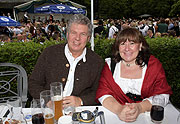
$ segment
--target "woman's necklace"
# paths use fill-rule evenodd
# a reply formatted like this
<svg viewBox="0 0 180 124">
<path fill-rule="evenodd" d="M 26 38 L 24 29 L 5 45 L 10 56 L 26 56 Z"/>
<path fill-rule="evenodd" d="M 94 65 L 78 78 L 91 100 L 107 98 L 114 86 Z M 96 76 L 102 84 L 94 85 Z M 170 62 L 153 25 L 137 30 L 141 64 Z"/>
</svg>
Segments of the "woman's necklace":
<svg viewBox="0 0 180 124">
<path fill-rule="evenodd" d="M 135 63 L 129 64 L 131 63 L 126 63 L 123 59 L 122 62 L 125 66 L 130 67 L 136 65 Z"/>
</svg>

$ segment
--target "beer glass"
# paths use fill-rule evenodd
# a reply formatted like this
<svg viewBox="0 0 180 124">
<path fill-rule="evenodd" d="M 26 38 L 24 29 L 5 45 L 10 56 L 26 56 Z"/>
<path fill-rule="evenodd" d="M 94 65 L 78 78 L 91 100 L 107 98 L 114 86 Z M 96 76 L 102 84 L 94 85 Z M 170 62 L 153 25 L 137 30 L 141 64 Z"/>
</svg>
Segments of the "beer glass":
<svg viewBox="0 0 180 124">
<path fill-rule="evenodd" d="M 31 110 L 32 120 L 32 124 L 44 124 L 44 119 L 43 114 L 41 108 L 40 99 L 33 99 L 31 102 Z"/>
<path fill-rule="evenodd" d="M 53 111 L 54 106 L 54 102 L 52 102 L 51 98 L 52 96 L 50 90 L 45 90 L 41 92 L 40 95 L 40 99 L 41 107 L 43 114 L 45 122 L 45 124 L 54 124 L 54 109 Z"/>
<path fill-rule="evenodd" d="M 157 124 L 162 123 L 164 116 L 164 111 L 165 103 L 165 99 L 163 95 L 155 95 L 157 96 L 153 96 L 152 102 L 152 106 L 150 114 L 152 122 L 156 123 Z"/>
<path fill-rule="evenodd" d="M 63 107 L 62 106 L 63 98 L 63 94 L 62 96 L 63 92 L 63 86 L 61 82 L 53 82 L 50 84 L 50 88 L 52 96 L 52 100 L 54 103 L 55 118 L 56 122 L 57 122 L 60 117 L 63 116 L 63 111 L 62 113 Z"/>
</svg>

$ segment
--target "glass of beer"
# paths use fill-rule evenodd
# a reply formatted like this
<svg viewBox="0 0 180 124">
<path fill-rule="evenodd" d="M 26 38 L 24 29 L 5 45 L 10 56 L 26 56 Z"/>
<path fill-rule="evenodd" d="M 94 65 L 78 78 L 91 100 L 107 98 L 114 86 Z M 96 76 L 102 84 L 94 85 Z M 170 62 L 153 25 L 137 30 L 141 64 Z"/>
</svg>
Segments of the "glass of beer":
<svg viewBox="0 0 180 124">
<path fill-rule="evenodd" d="M 56 121 L 57 122 L 60 117 L 63 116 L 63 110 L 62 112 L 63 108 L 62 106 L 63 102 L 62 104 L 63 100 L 63 86 L 61 82 L 52 82 L 50 85 L 51 94 L 52 96 L 52 100 L 54 103 L 54 105 L 55 117 L 54 117 Z"/>
<path fill-rule="evenodd" d="M 152 102 L 152 106 L 150 114 L 152 122 L 157 123 L 157 124 L 162 123 L 164 116 L 164 111 L 165 103 L 165 99 L 163 95 L 155 95 L 157 96 L 153 96 Z"/>
<path fill-rule="evenodd" d="M 54 106 L 54 102 L 52 102 L 52 98 L 51 100 L 52 96 L 50 90 L 44 90 L 46 91 L 42 91 L 40 94 L 40 99 L 41 107 L 43 114 L 45 122 L 45 124 L 54 124 L 54 109 L 53 111 Z"/>
<path fill-rule="evenodd" d="M 31 110 L 32 120 L 32 124 L 44 124 L 44 119 L 43 114 L 41 109 L 40 100 L 41 99 L 33 99 L 31 102 Z"/>
</svg>

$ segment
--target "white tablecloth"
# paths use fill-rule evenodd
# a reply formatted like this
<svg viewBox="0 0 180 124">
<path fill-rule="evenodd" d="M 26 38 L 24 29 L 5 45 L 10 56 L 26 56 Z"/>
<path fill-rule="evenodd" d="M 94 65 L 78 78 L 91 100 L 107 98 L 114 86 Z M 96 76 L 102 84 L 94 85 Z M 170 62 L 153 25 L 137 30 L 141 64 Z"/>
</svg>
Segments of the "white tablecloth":
<svg viewBox="0 0 180 124">
<path fill-rule="evenodd" d="M 116 115 L 107 109 L 102 106 L 81 106 L 76 108 L 76 112 L 80 112 L 84 110 L 88 110 L 92 112 L 97 108 L 95 107 L 98 107 L 98 111 L 103 111 L 105 116 L 105 120 L 106 124 L 154 124 L 151 121 L 150 116 L 150 112 L 143 113 L 139 115 L 136 121 L 131 123 L 124 122 L 118 119 L 117 115 Z M 179 114 L 180 114 L 178 110 L 171 104 L 168 104 L 165 108 L 165 112 L 164 119 L 162 123 L 163 124 L 177 124 L 177 119 Z M 28 124 L 32 124 L 31 122 L 31 118 L 29 118 L 31 114 L 31 109 L 29 108 L 23 108 L 23 112 L 25 117 L 26 117 Z M 100 124 L 100 120 L 98 116 L 96 119 L 96 124 Z"/>
<path fill-rule="evenodd" d="M 113 113 L 107 109 L 102 106 L 98 106 L 99 110 L 98 108 L 99 111 L 104 111 L 105 119 L 106 124 L 154 124 L 151 122 L 150 113 L 150 112 L 143 113 L 139 115 L 136 121 L 134 122 L 129 123 L 121 121 L 118 117 L 118 116 Z M 164 119 L 162 123 L 163 124 L 177 124 L 177 118 L 180 113 L 179 112 L 172 104 L 168 104 L 165 108 L 165 112 Z M 76 111 L 89 110 L 93 112 L 95 110 L 96 106 L 85 106 L 81 107 L 77 107 L 76 110 Z M 98 118 L 96 118 L 96 124 L 100 124 L 100 119 Z"/>
</svg>

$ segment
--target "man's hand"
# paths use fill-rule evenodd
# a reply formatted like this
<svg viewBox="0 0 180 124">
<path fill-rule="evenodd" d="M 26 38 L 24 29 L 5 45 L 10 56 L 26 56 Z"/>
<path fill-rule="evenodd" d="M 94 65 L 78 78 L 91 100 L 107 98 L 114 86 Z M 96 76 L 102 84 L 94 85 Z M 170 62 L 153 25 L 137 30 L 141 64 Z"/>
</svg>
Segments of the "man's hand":
<svg viewBox="0 0 180 124">
<path fill-rule="evenodd" d="M 76 107 L 81 106 L 81 101 L 82 101 L 80 97 L 72 96 L 67 96 L 63 98 L 63 108 L 70 106 L 72 106 Z"/>
</svg>

